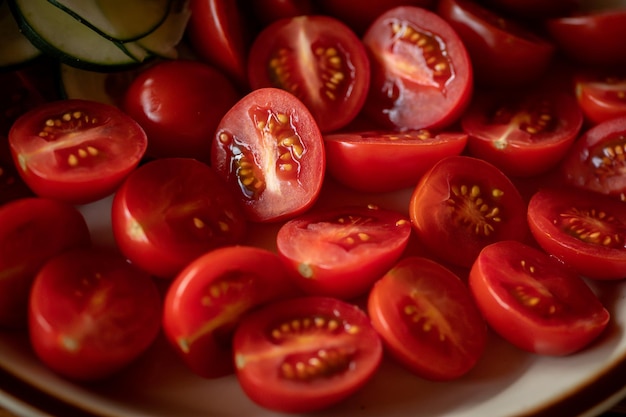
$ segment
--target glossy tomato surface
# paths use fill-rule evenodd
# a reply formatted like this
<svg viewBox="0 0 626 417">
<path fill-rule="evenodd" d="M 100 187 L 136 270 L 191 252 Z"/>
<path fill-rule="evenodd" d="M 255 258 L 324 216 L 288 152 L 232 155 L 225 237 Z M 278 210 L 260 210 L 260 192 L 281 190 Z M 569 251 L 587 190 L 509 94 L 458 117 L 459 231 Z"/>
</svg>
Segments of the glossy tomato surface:
<svg viewBox="0 0 626 417">
<path fill-rule="evenodd" d="M 375 373 L 382 359 L 383 349 L 381 340 L 365 313 L 356 306 L 333 298 L 321 297 L 299 297 L 293 299 L 269 304 L 243 320 L 236 330 L 234 337 L 234 350 L 237 377 L 245 393 L 256 403 L 266 408 L 282 412 L 301 413 L 323 409 L 339 402 L 360 389 Z"/>
<path fill-rule="evenodd" d="M 398 212 L 370 205 L 371 206 L 354 206 L 308 212 L 285 223 L 279 230 L 276 237 L 278 253 L 290 268 L 296 284 L 309 294 L 331 296 L 348 299 L 363 295 L 370 289 L 371 285 L 385 273 L 399 258 L 407 245 L 411 232 L 411 223 L 405 215 Z"/>
<path fill-rule="evenodd" d="M 470 371 L 477 363 L 482 356 L 487 342 L 487 327 L 465 283 L 455 274 L 436 262 L 422 257 L 406 257 L 393 266 L 374 286 L 368 297 L 368 312 L 374 327 L 379 333 L 392 356 L 408 369 L 424 379 L 444 381 L 458 378 Z"/>
<path fill-rule="evenodd" d="M 137 266 L 158 277 L 172 278 L 194 259 L 215 248 L 241 242 L 247 230 L 247 223 L 238 201 L 223 181 L 208 165 L 191 158 L 162 158 L 147 163 L 136 169 L 116 192 L 112 205 L 112 228 L 116 243 L 121 252 Z"/>
<path fill-rule="evenodd" d="M 39 271 L 32 288 L 29 307 L 29 334 L 33 348 L 39 359 L 54 371 L 67 378 L 80 381 L 91 381 L 103 379 L 126 367 L 151 345 L 159 333 L 161 322 L 161 298 L 156 286 L 148 274 L 134 267 L 118 254 L 97 249 L 77 249 L 65 252 L 49 260 Z"/>
<path fill-rule="evenodd" d="M 467 156 L 452 156 L 443 159 L 432 167 L 422 178 L 415 188 L 410 200 L 409 213 L 414 230 L 422 243 L 439 259 L 463 267 L 470 267 L 484 246 L 500 240 L 523 240 L 527 237 L 526 204 L 514 184 L 495 166 L 483 160 Z"/>
<path fill-rule="evenodd" d="M 626 116 L 605 121 L 596 125 L 584 132 L 564 157 L 560 165 L 565 180 L 570 184 L 580 188 L 607 195 L 626 201 Z"/>
<path fill-rule="evenodd" d="M 88 100 L 69 99 L 49 102 L 24 113 L 13 125 L 9 133 L 9 141 L 14 162 L 20 175 L 31 189 L 40 196 L 58 199 L 76 204 L 89 203 L 111 194 L 137 165 L 145 153 L 147 146 L 147 136 L 138 123 L 114 106 Z"/>
<path fill-rule="evenodd" d="M 481 84 L 492 86 L 510 86 L 527 84 L 537 79 L 544 73 L 551 61 L 555 48 L 553 44 L 542 38 L 527 26 L 492 10 L 473 0 L 442 0 L 438 2 L 437 13 L 448 22 L 462 39 L 469 53 L 476 81 Z"/>
<path fill-rule="evenodd" d="M 240 97 L 239 93 L 233 83 L 216 68 L 197 61 L 176 60 L 161 62 L 142 71 L 134 80 L 126 91 L 123 106 L 124 110 L 142 126 L 148 137 L 147 154 L 152 157 L 191 157 L 206 162 L 210 162 L 210 140 L 221 118 Z"/>
<path fill-rule="evenodd" d="M 545 91 L 530 90 L 523 92 L 507 92 L 483 93 L 476 96 L 469 109 L 463 116 L 461 122 L 462 128 L 468 135 L 468 152 L 472 155 L 488 161 L 495 165 L 508 175 L 518 177 L 530 177 L 545 173 L 558 164 L 577 138 L 583 124 L 583 115 L 574 97 L 566 93 Z"/>
<path fill-rule="evenodd" d="M 580 107 L 587 118 L 591 123 L 596 124 L 600 123 L 609 119 L 626 116 L 626 77 L 619 71 L 605 73 L 605 72 L 580 73 L 575 79 L 575 90 L 577 99 Z"/>
<path fill-rule="evenodd" d="M 571 354 L 582 349 L 600 335 L 609 322 L 610 314 L 589 287 L 574 271 L 538 249 L 513 241 L 501 241 L 488 246 L 481 252 L 470 272 L 469 285 L 476 302 L 490 326 L 505 339 L 519 348 L 536 354 L 561 356 Z"/>
<path fill-rule="evenodd" d="M 234 372 L 232 360 L 232 338 L 235 327 L 244 315 L 264 304 L 299 293 L 288 276 L 287 270 L 276 254 L 264 249 L 248 246 L 229 246 L 210 251 L 191 262 L 184 270 L 179 273 L 168 289 L 164 305 L 163 324 L 165 333 L 175 351 L 179 354 L 191 371 L 205 378 L 222 376 Z"/>
<path fill-rule="evenodd" d="M 328 171 L 335 179 L 347 186 L 357 190 L 368 192 L 386 192 L 414 186 L 425 172 L 441 159 L 447 156 L 458 155 L 464 150 L 467 142 L 467 134 L 460 132 L 435 132 L 425 129 L 399 132 L 379 131 L 363 131 L 328 134 L 324 136 Z"/>
<path fill-rule="evenodd" d="M 531 199 L 528 208 L 528 221 L 532 234 L 543 249 L 564 262 L 586 277 L 598 279 L 619 279 L 626 278 L 626 204 L 605 196 L 580 190 L 563 188 L 539 190 Z"/>
<path fill-rule="evenodd" d="M 82 215 L 74 206 L 51 199 L 34 197 L 20 199 L 0 206 L 0 327 L 25 327 L 28 301 L 30 288 L 37 272 L 45 262 L 56 255 L 73 248 L 89 246 L 91 239 L 86 222 Z"/>
<path fill-rule="evenodd" d="M 309 109 L 316 120 L 321 131 L 326 132 L 337 130 L 352 121 L 361 109 L 367 96 L 370 79 L 370 68 L 367 53 L 363 44 L 354 32 L 342 22 L 332 17 L 320 15 L 306 15 L 279 20 L 266 27 L 255 39 L 250 50 L 248 62 L 248 77 L 251 88 L 275 87 L 284 89 L 298 97 Z"/>
<path fill-rule="evenodd" d="M 370 55 L 372 73 L 369 94 L 363 111 L 383 125 L 396 129 L 444 128 L 455 122 L 465 109 L 471 97 L 473 86 L 473 72 L 469 56 L 463 43 L 450 24 L 433 12 L 419 7 L 402 6 L 386 11 L 373 22 L 363 37 L 363 41 Z"/>
<path fill-rule="evenodd" d="M 262 88 L 253 91 L 243 98 L 222 118 L 212 142 L 211 165 L 228 184 L 241 202 L 249 219 L 258 222 L 278 221 L 292 217 L 310 208 L 318 197 L 323 181 L 326 162 L 323 139 L 314 117 L 300 100 L 287 91 L 276 88 Z"/>
</svg>

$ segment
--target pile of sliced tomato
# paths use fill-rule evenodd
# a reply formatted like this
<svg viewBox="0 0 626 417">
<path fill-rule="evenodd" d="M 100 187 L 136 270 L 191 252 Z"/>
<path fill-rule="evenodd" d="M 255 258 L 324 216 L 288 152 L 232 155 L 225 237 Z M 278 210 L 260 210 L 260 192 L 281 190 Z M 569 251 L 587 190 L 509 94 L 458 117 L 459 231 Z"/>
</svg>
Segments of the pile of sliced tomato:
<svg viewBox="0 0 626 417">
<path fill-rule="evenodd" d="M 626 9 L 590 10 L 577 1 L 455 0 L 425 1 L 272 1 L 189 0 L 191 14 L 182 59 L 156 58 L 133 69 L 106 73 L 110 103 L 55 95 L 53 71 L 59 63 L 46 56 L 0 74 L 0 205 L 0 327 L 28 332 L 38 358 L 60 375 L 79 381 L 106 378 L 136 360 L 153 342 L 161 329 L 188 370 L 208 379 L 234 373 L 248 396 L 263 407 L 286 412 L 306 412 L 332 406 L 358 390 L 374 375 L 385 354 L 421 378 L 440 381 L 462 378 L 481 360 L 491 330 L 521 350 L 544 355 L 570 355 L 587 348 L 611 324 L 611 308 L 592 292 L 589 280 L 616 281 L 626 279 L 626 50 L 612 43 L 626 39 Z M 100 201 L 110 201 L 111 218 L 102 229 L 88 229 L 83 214 Z M 98 244 L 95 233 L 112 234 L 110 245 Z"/>
</svg>

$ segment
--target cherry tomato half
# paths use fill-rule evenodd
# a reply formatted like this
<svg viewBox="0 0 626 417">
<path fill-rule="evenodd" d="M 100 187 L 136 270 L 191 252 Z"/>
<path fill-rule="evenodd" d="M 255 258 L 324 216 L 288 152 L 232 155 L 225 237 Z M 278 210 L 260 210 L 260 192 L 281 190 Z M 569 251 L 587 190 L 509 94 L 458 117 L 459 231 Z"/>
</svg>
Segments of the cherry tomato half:
<svg viewBox="0 0 626 417">
<path fill-rule="evenodd" d="M 92 202 L 111 194 L 137 165 L 146 152 L 147 136 L 138 123 L 114 106 L 92 101 L 69 99 L 50 102 L 37 107 L 22 115 L 13 125 L 9 133 L 9 141 L 14 162 L 20 175 L 31 189 L 39 196 L 53 198 L 79 204 Z"/>
<path fill-rule="evenodd" d="M 286 222 L 279 230 L 276 237 L 278 253 L 291 268 L 294 281 L 308 294 L 331 296 L 344 299 L 349 299 L 365 294 L 374 282 L 382 276 L 399 258 L 407 245 L 411 231 L 411 224 L 406 216 L 397 212 L 373 206 L 352 206 L 306 213 Z"/>
<path fill-rule="evenodd" d="M 505 339 L 521 349 L 542 355 L 567 355 L 584 348 L 602 332 L 609 322 L 610 314 L 585 282 L 571 269 L 539 250 L 516 241 L 501 241 L 488 246 L 481 252 L 471 270 L 469 278 L 469 285 L 476 302 L 490 326 Z"/>
<path fill-rule="evenodd" d="M 47 366 L 67 378 L 83 381 L 92 381 L 109 377 L 131 363 L 151 345 L 159 333 L 161 324 L 161 296 L 150 276 L 130 264 L 118 254 L 92 248 L 67 251 L 51 259 L 43 265 L 33 283 L 29 308 L 29 336 L 36 354 Z"/>
<path fill-rule="evenodd" d="M 600 123 L 609 119 L 626 116 L 626 77 L 620 72 L 616 71 L 612 73 L 582 73 L 575 77 L 575 90 L 577 99 L 580 107 L 587 118 L 591 123 L 596 124 Z"/>
<path fill-rule="evenodd" d="M 368 311 L 373 326 L 381 336 L 391 355 L 408 369 L 426 379 L 439 381 L 455 379 L 469 372 L 476 364 L 484 352 L 487 341 L 487 327 L 465 283 L 456 275 L 441 265 L 427 258 L 411 256 L 403 259 L 390 269 L 374 286 L 369 295 L 368 302 Z"/>
<path fill-rule="evenodd" d="M 222 376 L 233 372 L 232 351 L 232 337 L 236 326 L 244 315 L 251 310 L 264 304 L 294 295 L 298 293 L 289 276 L 286 268 L 276 254 L 267 250 L 249 246 L 229 246 L 210 251 L 191 262 L 184 270 L 179 273 L 168 289 L 165 300 L 163 320 L 164 331 L 171 345 L 193 372 L 203 377 L 210 378 Z"/>
<path fill-rule="evenodd" d="M 419 7 L 403 6 L 386 11 L 374 21 L 362 38 L 370 56 L 372 74 L 369 94 L 363 111 L 383 125 L 397 129 L 446 128 L 462 114 L 470 100 L 473 87 L 473 73 L 469 56 L 463 43 L 450 24 L 433 12 Z"/>
<path fill-rule="evenodd" d="M 308 209 L 318 197 L 323 181 L 326 162 L 323 139 L 315 120 L 304 104 L 292 94 L 282 89 L 268 87 L 252 91 L 238 102 L 222 119 L 218 127 L 212 143 L 211 165 L 228 184 L 241 201 L 249 219 L 260 222 L 278 221 L 294 216 Z"/>
<path fill-rule="evenodd" d="M 535 239 L 543 249 L 572 267 L 586 277 L 598 279 L 619 279 L 626 278 L 626 204 L 605 196 L 579 190 L 561 188 L 540 190 L 531 197 L 528 207 L 528 223 Z"/>
<path fill-rule="evenodd" d="M 337 130 L 352 121 L 361 109 L 367 96 L 370 79 L 370 69 L 367 53 L 361 41 L 352 30 L 340 21 L 329 16 L 315 15 L 281 19 L 266 27 L 256 38 L 251 47 L 248 60 L 248 77 L 251 88 L 274 87 L 281 88 L 297 96 L 309 109 L 315 118 L 321 131 L 326 132 Z"/>
<path fill-rule="evenodd" d="M 467 141 L 467 134 L 460 132 L 435 132 L 425 129 L 420 130 L 409 130 L 401 132 L 375 131 L 351 132 L 328 134 L 324 136 L 328 171 L 336 180 L 351 188 L 367 192 L 384 192 L 397 190 L 415 185 L 424 173 L 443 157 L 460 154 L 465 148 Z"/>
<path fill-rule="evenodd" d="M 341 401 L 361 388 L 375 373 L 381 361 L 383 349 L 381 340 L 365 313 L 358 307 L 336 299 L 323 297 L 298 297 L 293 299 L 272 303 L 245 317 L 235 331 L 234 346 L 236 373 L 242 388 L 253 401 L 266 408 L 283 412 L 298 413 L 320 410 Z"/>
<path fill-rule="evenodd" d="M 455 265 L 470 267 L 484 246 L 500 240 L 523 240 L 527 237 L 526 204 L 514 184 L 495 166 L 483 160 L 467 156 L 452 156 L 443 159 L 432 167 L 422 178 L 415 188 L 410 200 L 409 213 L 414 229 L 420 240 L 437 258 Z"/>
<path fill-rule="evenodd" d="M 172 278 L 194 259 L 212 249 L 241 242 L 245 235 L 247 226 L 243 211 L 232 192 L 208 165 L 191 158 L 164 158 L 151 161 L 136 169 L 116 192 L 112 205 L 112 228 L 115 240 L 121 252 L 134 264 L 153 275 L 164 278 Z"/>
</svg>

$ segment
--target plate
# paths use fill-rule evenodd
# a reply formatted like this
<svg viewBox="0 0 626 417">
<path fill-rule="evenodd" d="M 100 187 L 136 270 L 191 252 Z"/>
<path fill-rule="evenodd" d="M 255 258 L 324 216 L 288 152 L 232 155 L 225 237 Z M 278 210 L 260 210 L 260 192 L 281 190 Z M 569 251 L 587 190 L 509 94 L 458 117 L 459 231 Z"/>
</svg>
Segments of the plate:
<svg viewBox="0 0 626 417">
<path fill-rule="evenodd" d="M 468 417 L 559 416 L 596 416 L 618 402 L 626 393 L 626 282 L 589 282 L 593 289 L 611 313 L 612 320 L 604 333 L 590 346 L 581 352 L 565 357 L 549 357 L 530 354 L 519 350 L 494 334 L 490 334 L 487 350 L 475 368 L 460 379 L 447 382 L 429 382 L 409 373 L 390 359 L 385 359 L 379 371 L 363 389 L 339 405 L 315 414 L 320 417 L 375 416 L 397 417 L 416 416 Z M 138 360 L 126 369 L 108 380 L 86 385 L 76 384 L 59 377 L 41 364 L 30 349 L 26 335 L 22 333 L 1 332 L 0 337 L 0 366 L 5 372 L 33 389 L 96 416 L 125 417 L 148 417 L 245 416 L 266 417 L 282 415 L 258 407 L 245 396 L 234 375 L 212 380 L 200 378 L 189 371 L 162 337 Z M 381 194 L 360 194 L 329 183 L 320 198 L 318 207 L 368 203 L 407 212 L 410 190 Z M 96 245 L 113 246 L 109 214 L 111 198 L 80 207 L 90 227 Z M 248 243 L 275 249 L 273 239 L 279 225 L 253 225 Z M 7 401 L 6 396 L 0 395 L 0 403 Z"/>
</svg>

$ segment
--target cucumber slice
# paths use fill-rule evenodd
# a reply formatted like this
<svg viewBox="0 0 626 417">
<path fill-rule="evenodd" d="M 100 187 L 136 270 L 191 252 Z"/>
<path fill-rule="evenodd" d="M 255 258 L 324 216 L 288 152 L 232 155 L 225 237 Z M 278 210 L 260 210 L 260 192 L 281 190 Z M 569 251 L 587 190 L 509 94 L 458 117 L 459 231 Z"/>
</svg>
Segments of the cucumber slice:
<svg viewBox="0 0 626 417">
<path fill-rule="evenodd" d="M 183 38 L 191 13 L 188 0 L 174 0 L 171 5 L 171 9 L 167 17 L 161 25 L 154 31 L 145 37 L 137 40 L 137 43 L 152 54 L 163 58 L 174 59 L 178 58 L 178 52 L 177 47 Z"/>
<path fill-rule="evenodd" d="M 6 0 L 22 32 L 37 48 L 67 64 L 85 69 L 100 71 L 116 70 L 122 67 L 136 66 L 152 55 L 135 42 L 122 43 L 105 38 L 46 0 Z"/>
<path fill-rule="evenodd" d="M 20 32 L 19 27 L 12 14 L 7 3 L 0 1 L 0 67 L 7 68 L 17 66 L 28 62 L 41 55 L 41 51 L 36 47 Z"/>
<path fill-rule="evenodd" d="M 47 0 L 52 4 L 59 8 L 103 36 L 114 41 L 126 42 L 136 40 L 149 34 L 161 25 L 163 21 L 167 18 L 170 7 L 171 0 Z"/>
</svg>

